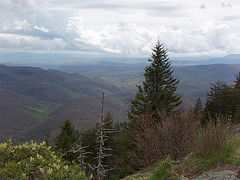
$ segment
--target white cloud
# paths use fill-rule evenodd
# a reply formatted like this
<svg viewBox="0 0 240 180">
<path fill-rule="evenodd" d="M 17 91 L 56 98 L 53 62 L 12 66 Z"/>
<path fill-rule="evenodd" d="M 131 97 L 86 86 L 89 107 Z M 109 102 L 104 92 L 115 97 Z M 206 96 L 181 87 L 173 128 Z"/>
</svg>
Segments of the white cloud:
<svg viewBox="0 0 240 180">
<path fill-rule="evenodd" d="M 149 53 L 151 48 L 153 44 L 153 39 L 156 40 L 157 34 L 143 27 L 140 27 L 133 24 L 124 23 L 122 22 L 117 24 L 109 25 L 101 29 L 89 29 L 85 27 L 82 23 L 81 18 L 76 18 L 72 18 L 71 18 L 67 26 L 66 32 L 74 36 L 74 41 L 75 45 L 82 49 L 90 48 L 88 50 L 114 53 L 129 54 L 142 54 Z M 72 20 L 74 19 L 77 21 Z"/>
<path fill-rule="evenodd" d="M 160 0 L 156 1 L 136 0 L 123 1 L 103 0 L 71 0 L 67 1 L 63 0 L 5 0 L 0 2 L 0 48 L 11 49 L 46 50 L 48 49 L 95 52 L 103 52 L 120 54 L 149 55 L 158 37 L 164 44 L 169 51 L 175 53 L 210 53 L 215 52 L 240 53 L 239 41 L 240 43 L 240 25 L 239 20 L 240 4 L 238 0 L 211 0 L 213 1 L 203 0 L 200 2 L 189 0 Z"/>
<path fill-rule="evenodd" d="M 235 53 L 240 52 L 238 40 L 240 39 L 240 34 L 232 32 L 228 25 L 224 24 L 215 26 L 212 22 L 206 22 L 201 27 L 194 29 L 182 29 L 172 26 L 163 26 L 160 28 L 147 27 L 138 26 L 134 24 L 124 23 L 109 25 L 101 29 L 87 29 L 82 22 L 81 18 L 71 18 L 67 28 L 67 32 L 74 35 L 74 44 L 81 49 L 93 51 L 102 51 L 114 53 L 129 54 L 147 54 L 151 53 L 151 48 L 155 44 L 158 37 L 164 44 L 169 51 L 175 53 L 212 53 L 216 52 Z"/>
<path fill-rule="evenodd" d="M 16 31 L 23 30 L 29 30 L 31 29 L 31 25 L 28 23 L 26 19 L 21 20 L 15 19 L 14 20 L 3 23 L 0 23 L 0 26 L 1 30 L 7 32 L 7 31 L 11 31 L 18 30 Z"/>
<path fill-rule="evenodd" d="M 63 49 L 66 45 L 66 44 L 62 39 L 58 38 L 56 38 L 48 40 L 44 39 L 40 39 L 39 37 L 35 37 L 22 35 L 8 34 L 0 34 L 0 49 L 10 49 L 15 50 L 13 49 L 22 50 L 54 50 Z"/>
<path fill-rule="evenodd" d="M 205 38 L 209 48 L 219 50 L 227 52 L 225 53 L 230 53 L 232 52 L 236 53 L 240 52 L 240 44 L 239 46 L 240 38 L 240 33 L 233 33 L 230 28 L 230 27 L 225 24 L 220 24 L 222 25 L 215 26 L 211 23 L 207 22 L 209 23 L 205 23 L 202 27 L 202 33 Z"/>
<path fill-rule="evenodd" d="M 41 31 L 45 33 L 48 33 L 50 30 L 42 26 L 39 26 L 35 25 L 34 28 Z"/>
</svg>

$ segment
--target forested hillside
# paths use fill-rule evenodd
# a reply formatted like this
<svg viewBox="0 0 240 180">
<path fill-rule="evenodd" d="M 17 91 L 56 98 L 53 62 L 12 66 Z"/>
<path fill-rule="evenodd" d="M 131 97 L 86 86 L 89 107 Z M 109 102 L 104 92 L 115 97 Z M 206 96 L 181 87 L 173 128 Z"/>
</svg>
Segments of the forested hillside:
<svg viewBox="0 0 240 180">
<path fill-rule="evenodd" d="M 70 119 L 80 130 L 89 128 L 94 126 L 99 119 L 99 97 L 103 89 L 106 93 L 106 112 L 110 111 L 114 117 L 114 121 L 121 121 L 125 119 L 129 106 L 130 100 L 134 96 L 136 89 L 136 85 L 141 83 L 143 79 L 143 74 L 144 64 L 130 64 L 132 65 L 113 63 L 101 63 L 97 64 L 63 68 L 61 69 L 72 73 L 67 73 L 55 70 L 44 70 L 39 68 L 27 67 L 15 67 L 0 65 L 0 99 L 1 132 L 2 142 L 11 137 L 17 141 L 29 139 L 44 139 L 47 132 L 54 138 L 60 126 L 66 119 Z M 213 83 L 219 80 L 223 80 L 228 83 L 232 82 L 235 73 L 240 69 L 240 65 L 230 65 L 220 64 L 218 65 L 206 65 L 196 66 L 174 67 L 174 75 L 180 79 L 179 87 L 177 91 L 182 97 L 183 102 L 182 106 L 188 109 L 193 107 L 197 97 L 205 99 L 206 93 L 210 87 L 209 83 Z"/>
<path fill-rule="evenodd" d="M 39 68 L 27 67 L 11 67 L 0 65 L 0 107 L 1 141 L 6 141 L 9 137 L 13 137 L 13 141 L 20 142 L 29 139 L 43 139 L 46 133 L 54 133 L 66 119 L 71 119 L 79 129 L 93 127 L 99 119 L 98 111 L 99 113 L 99 93 L 100 95 L 103 89 L 109 96 L 106 100 L 106 111 L 111 111 L 118 121 L 121 113 L 124 114 L 124 112 L 118 113 L 121 107 L 119 94 L 125 90 L 103 81 L 98 81 L 78 74 L 66 73 L 54 70 L 43 70 Z M 116 98 L 110 98 L 115 96 L 116 93 Z"/>
</svg>

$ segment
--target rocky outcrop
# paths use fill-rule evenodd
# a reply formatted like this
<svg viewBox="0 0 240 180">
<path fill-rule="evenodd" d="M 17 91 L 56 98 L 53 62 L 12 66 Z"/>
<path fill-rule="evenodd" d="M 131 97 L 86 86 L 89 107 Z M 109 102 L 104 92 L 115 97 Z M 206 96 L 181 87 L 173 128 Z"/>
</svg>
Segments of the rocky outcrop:
<svg viewBox="0 0 240 180">
<path fill-rule="evenodd" d="M 203 172 L 202 174 L 196 177 L 187 177 L 181 176 L 181 180 L 240 180 L 240 170 L 238 166 L 230 165 L 226 165 L 222 167 L 218 167 L 218 168 Z"/>
</svg>

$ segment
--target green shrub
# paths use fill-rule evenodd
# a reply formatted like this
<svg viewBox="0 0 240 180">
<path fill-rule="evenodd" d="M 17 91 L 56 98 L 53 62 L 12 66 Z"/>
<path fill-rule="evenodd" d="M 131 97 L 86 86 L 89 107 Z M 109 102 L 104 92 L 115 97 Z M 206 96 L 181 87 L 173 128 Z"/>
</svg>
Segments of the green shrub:
<svg viewBox="0 0 240 180">
<path fill-rule="evenodd" d="M 172 174 L 171 169 L 173 166 L 174 161 L 172 160 L 170 156 L 166 156 L 168 157 L 164 160 L 162 162 L 161 160 L 158 166 L 154 171 L 150 179 L 152 180 L 167 179 L 177 179 L 177 177 L 176 177 Z"/>
<path fill-rule="evenodd" d="M 13 146 L 10 139 L 7 143 L 0 144 L 0 179 L 60 179 L 84 179 L 82 180 L 88 179 L 83 171 L 81 171 L 80 167 L 73 163 L 70 166 L 67 162 L 50 150 L 52 148 L 49 146 L 47 146 L 45 142 L 38 144 L 32 141 L 29 143 L 27 142 L 23 144 Z"/>
</svg>

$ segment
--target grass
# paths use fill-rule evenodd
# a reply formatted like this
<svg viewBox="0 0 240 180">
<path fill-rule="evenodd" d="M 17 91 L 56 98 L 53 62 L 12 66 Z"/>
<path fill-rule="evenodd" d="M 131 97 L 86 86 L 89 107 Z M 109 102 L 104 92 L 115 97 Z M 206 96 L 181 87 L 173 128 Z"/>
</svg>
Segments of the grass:
<svg viewBox="0 0 240 180">
<path fill-rule="evenodd" d="M 240 166 L 240 136 L 234 136 L 233 138 L 232 136 L 232 141 L 231 145 L 233 150 L 232 154 L 229 155 L 231 156 L 226 157 L 225 160 L 226 163 L 230 163 L 234 165 Z"/>
<path fill-rule="evenodd" d="M 137 173 L 133 175 L 129 176 L 123 179 L 126 180 L 148 180 L 151 176 L 151 172 L 143 172 L 145 173 L 141 172 L 139 173 Z"/>
<path fill-rule="evenodd" d="M 155 180 L 164 179 L 173 180 L 178 179 L 174 171 L 172 171 L 173 164 L 174 162 L 171 158 L 170 156 L 166 156 L 168 157 L 162 161 L 154 163 L 151 167 L 146 168 L 140 172 L 126 178 L 124 179 L 127 180 Z"/>
<path fill-rule="evenodd" d="M 223 151 L 221 152 L 216 152 L 210 155 L 201 157 L 197 156 L 194 154 L 186 161 L 179 165 L 174 167 L 174 171 L 178 174 L 183 175 L 190 177 L 193 177 L 198 175 L 205 171 L 219 167 L 221 167 L 227 165 L 233 165 L 240 166 L 240 139 L 239 137 L 236 137 L 229 139 L 227 143 L 226 143 Z"/>
<path fill-rule="evenodd" d="M 175 179 L 180 179 L 181 176 L 186 176 L 184 177 L 192 178 L 196 177 L 206 171 L 217 168 L 220 169 L 228 165 L 236 167 L 240 166 L 240 136 L 236 136 L 229 138 L 225 144 L 223 149 L 219 152 L 215 152 L 209 155 L 199 156 L 191 152 L 187 160 L 182 163 L 178 165 L 171 165 L 170 161 L 167 161 L 169 163 L 166 163 L 166 160 L 156 163 L 150 167 L 149 166 L 146 170 L 125 178 L 125 180 L 144 179 L 144 180 Z M 169 164 L 165 166 L 164 164 Z"/>
</svg>

